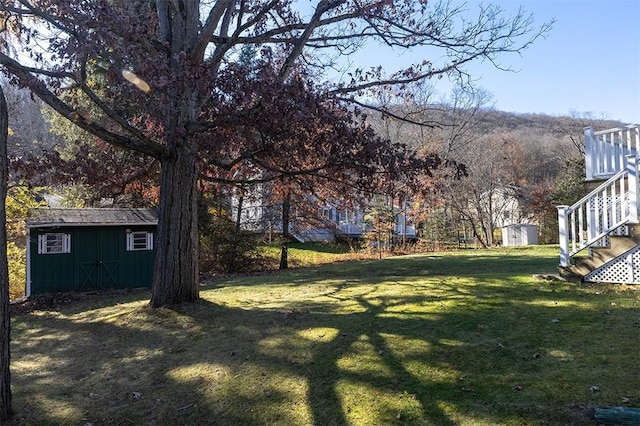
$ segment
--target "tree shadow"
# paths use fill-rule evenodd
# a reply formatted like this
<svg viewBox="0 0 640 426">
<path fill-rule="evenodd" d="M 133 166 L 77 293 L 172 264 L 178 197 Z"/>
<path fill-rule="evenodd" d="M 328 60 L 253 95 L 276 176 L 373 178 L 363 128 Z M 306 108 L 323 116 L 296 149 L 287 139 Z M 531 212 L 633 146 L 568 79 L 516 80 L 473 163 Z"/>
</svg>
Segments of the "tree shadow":
<svg viewBox="0 0 640 426">
<path fill-rule="evenodd" d="M 246 306 L 224 306 L 216 302 L 216 292 L 204 293 L 204 300 L 170 309 L 147 309 L 146 293 L 72 303 L 56 311 L 42 311 L 14 318 L 14 396 L 18 414 L 12 424 L 294 424 L 339 425 L 353 424 L 355 418 L 382 424 L 459 424 L 456 415 L 466 415 L 490 422 L 544 419 L 550 415 L 543 406 L 545 386 L 537 388 L 532 378 L 563 361 L 591 356 L 610 357 L 615 348 L 601 348 L 591 337 L 608 329 L 599 307 L 590 305 L 575 292 L 532 288 L 512 289 L 505 295 L 488 278 L 485 285 L 459 287 L 445 280 L 425 289 L 410 282 L 428 268 L 457 274 L 443 265 L 426 265 L 417 259 L 378 265 L 364 277 L 342 268 L 342 277 L 326 289 L 321 300 L 295 300 L 276 308 L 251 303 Z M 503 398 L 517 386 L 524 387 L 522 395 L 533 399 L 532 404 L 508 413 L 490 411 L 495 398 Z M 261 281 L 267 293 L 269 282 L 287 281 L 292 290 L 303 283 L 287 274 Z M 379 285 L 398 276 L 397 292 L 381 291 Z M 570 424 L 573 418 L 560 412 L 555 418 Z M 620 309 L 619 314 L 634 318 L 633 308 Z M 317 274 L 336 278 L 340 271 L 328 270 Z M 545 333 L 529 333 L 530 328 L 546 329 Z M 573 390 L 571 379 L 566 379 L 567 393 Z M 509 411 L 507 401 L 496 407 Z M 565 368 L 580 368 L 567 363 Z"/>
<path fill-rule="evenodd" d="M 246 274 L 235 277 L 226 277 L 222 280 L 214 280 L 204 283 L 204 288 L 237 286 L 260 286 L 285 282 L 304 285 L 315 280 L 334 278 L 351 282 L 363 282 L 374 284 L 385 282 L 392 276 L 424 277 L 429 276 L 447 277 L 472 276 L 494 276 L 503 277 L 505 273 L 524 274 L 547 274 L 557 272 L 558 256 L 545 257 L 541 256 L 532 257 L 517 251 L 492 254 L 480 254 L 472 256 L 449 254 L 445 256 L 432 255 L 393 257 L 380 260 L 375 259 L 346 261 L 315 267 L 273 271 L 267 274 L 261 274 L 261 280 L 248 280 Z"/>
</svg>

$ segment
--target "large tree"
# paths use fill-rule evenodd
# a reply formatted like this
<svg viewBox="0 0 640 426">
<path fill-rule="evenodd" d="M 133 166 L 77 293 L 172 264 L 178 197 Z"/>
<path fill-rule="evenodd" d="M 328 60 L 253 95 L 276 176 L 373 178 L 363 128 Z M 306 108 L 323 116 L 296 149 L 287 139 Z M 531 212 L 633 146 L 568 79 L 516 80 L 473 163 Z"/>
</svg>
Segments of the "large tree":
<svg viewBox="0 0 640 426">
<path fill-rule="evenodd" d="M 368 101 L 381 91 L 393 90 L 402 97 L 413 83 L 447 75 L 466 75 L 465 64 L 475 60 L 496 61 L 499 53 L 521 51 L 550 27 L 533 28 L 532 17 L 523 12 L 507 18 L 496 6 L 482 6 L 473 20 L 463 7 L 453 6 L 447 2 L 319 0 L 312 8 L 297 9 L 298 2 L 277 0 L 239 1 L 158 0 L 154 2 L 129 0 L 89 0 L 83 1 L 39 0 L 4 0 L 0 7 L 4 19 L 3 28 L 19 28 L 21 46 L 0 53 L 0 64 L 16 83 L 28 87 L 54 110 L 105 142 L 155 158 L 161 165 L 161 197 L 156 259 L 151 306 L 159 306 L 198 299 L 196 182 L 200 167 L 202 142 L 221 127 L 241 126 L 241 114 L 221 108 L 233 81 L 220 76 L 238 57 L 243 45 L 256 45 L 258 53 L 278 56 L 276 77 L 282 82 L 290 81 L 301 66 L 316 67 L 318 81 L 327 76 L 324 98 L 379 109 Z M 385 73 L 379 68 L 350 70 L 345 80 L 329 79 L 324 70 L 343 54 L 353 52 L 369 42 L 393 50 L 415 49 L 416 65 Z M 221 140 L 214 162 L 228 164 L 245 154 Z M 264 87 L 257 86 L 245 101 L 252 110 L 259 109 Z M 82 109 L 90 101 L 92 108 Z"/>
</svg>

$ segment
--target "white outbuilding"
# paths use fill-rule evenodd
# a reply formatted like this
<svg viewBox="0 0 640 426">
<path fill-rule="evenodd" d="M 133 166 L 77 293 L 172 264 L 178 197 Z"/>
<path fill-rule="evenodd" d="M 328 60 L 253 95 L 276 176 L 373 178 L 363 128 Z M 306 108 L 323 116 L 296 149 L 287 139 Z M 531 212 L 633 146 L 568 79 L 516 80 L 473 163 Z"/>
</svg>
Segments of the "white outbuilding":
<svg viewBox="0 0 640 426">
<path fill-rule="evenodd" d="M 536 225 L 520 223 L 521 224 L 516 224 L 508 225 L 502 228 L 502 234 L 503 246 L 516 246 L 533 245 L 538 244 L 538 234 Z"/>
</svg>

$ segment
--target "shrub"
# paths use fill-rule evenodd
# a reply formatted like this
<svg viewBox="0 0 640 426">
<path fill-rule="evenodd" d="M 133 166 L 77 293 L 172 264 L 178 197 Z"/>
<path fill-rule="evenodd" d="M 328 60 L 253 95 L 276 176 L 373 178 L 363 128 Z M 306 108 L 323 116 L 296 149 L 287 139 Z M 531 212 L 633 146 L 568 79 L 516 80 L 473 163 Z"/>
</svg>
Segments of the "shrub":
<svg viewBox="0 0 640 426">
<path fill-rule="evenodd" d="M 258 237 L 251 232 L 240 230 L 230 218 L 231 214 L 229 208 L 223 204 L 205 198 L 201 200 L 200 216 L 199 220 L 200 248 L 199 266 L 202 273 L 225 273 L 246 272 L 260 270 L 263 265 L 263 258 L 258 248 Z"/>
</svg>

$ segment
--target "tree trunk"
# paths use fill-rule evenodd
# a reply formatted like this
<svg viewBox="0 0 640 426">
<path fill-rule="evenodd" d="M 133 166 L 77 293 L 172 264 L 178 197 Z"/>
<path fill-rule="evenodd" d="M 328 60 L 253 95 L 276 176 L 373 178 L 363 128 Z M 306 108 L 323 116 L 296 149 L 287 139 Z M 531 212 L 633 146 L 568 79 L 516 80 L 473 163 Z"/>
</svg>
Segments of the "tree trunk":
<svg viewBox="0 0 640 426">
<path fill-rule="evenodd" d="M 235 273 L 237 268 L 236 262 L 237 256 L 237 246 L 240 239 L 241 226 L 242 222 L 242 212 L 244 200 L 244 192 L 240 193 L 243 194 L 238 197 L 237 211 L 235 221 L 234 231 L 233 236 L 233 243 L 231 249 L 231 253 L 229 269 L 229 273 Z"/>
<path fill-rule="evenodd" d="M 290 218 L 291 196 L 288 192 L 282 205 L 282 241 L 280 262 L 279 269 L 288 269 L 288 252 L 289 232 Z"/>
<path fill-rule="evenodd" d="M 186 130 L 187 124 L 194 121 L 198 115 L 197 108 L 197 95 L 193 84 L 186 80 L 177 82 L 167 89 L 167 96 L 164 139 L 170 154 L 161 160 L 161 174 L 159 219 L 157 235 L 158 240 L 150 305 L 157 307 L 193 301 L 199 299 L 197 195 L 197 173 L 195 148 L 190 142 Z M 199 0 L 183 0 L 177 1 L 157 0 L 156 4 L 160 22 L 160 40 L 167 43 L 170 48 L 171 66 L 176 76 L 184 75 L 187 64 L 183 59 L 184 52 L 192 52 L 198 35 Z"/>
<path fill-rule="evenodd" d="M 154 270 L 151 304 L 152 308 L 197 300 L 199 296 L 198 283 L 198 262 L 197 198 L 196 193 L 197 172 L 195 155 L 187 145 L 177 145 L 170 157 L 162 160 L 161 191 L 157 237 L 157 249 Z"/>
<path fill-rule="evenodd" d="M 281 254 L 279 268 L 281 270 L 288 269 L 288 240 L 284 239 L 283 240 L 281 247 Z"/>
<path fill-rule="evenodd" d="M 8 111 L 4 93 L 0 86 L 0 222 L 0 338 L 0 422 L 9 419 L 13 412 L 12 405 L 10 366 L 10 319 L 9 286 L 7 249 L 6 208 L 7 183 L 8 177 L 7 150 L 8 122 Z"/>
</svg>

